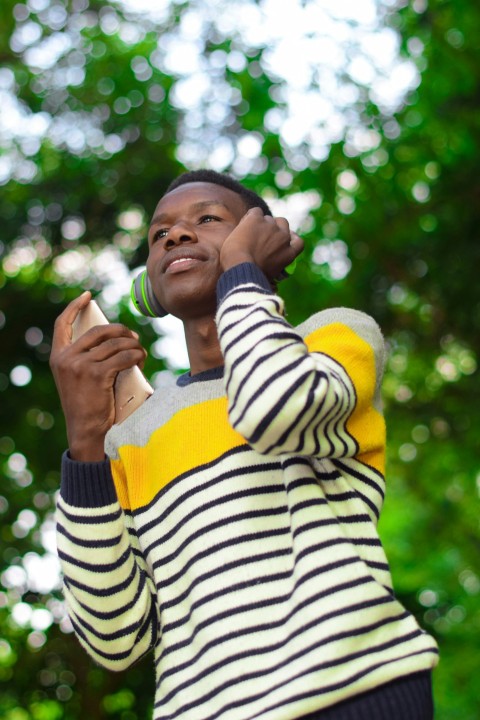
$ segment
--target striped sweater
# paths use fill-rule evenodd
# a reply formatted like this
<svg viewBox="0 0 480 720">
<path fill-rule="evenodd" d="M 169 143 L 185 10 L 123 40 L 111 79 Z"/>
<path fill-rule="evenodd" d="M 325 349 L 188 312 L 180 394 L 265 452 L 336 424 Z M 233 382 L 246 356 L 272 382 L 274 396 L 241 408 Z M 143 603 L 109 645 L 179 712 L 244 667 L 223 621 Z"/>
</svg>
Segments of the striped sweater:
<svg viewBox="0 0 480 720">
<path fill-rule="evenodd" d="M 104 463 L 77 463 L 64 456 L 58 511 L 58 550 L 64 573 L 64 590 L 71 620 L 81 643 L 98 663 L 113 670 L 125 669 L 153 648 L 156 677 L 154 719 L 211 720 L 291 720 L 436 664 L 437 646 L 394 597 L 389 569 L 376 529 L 384 494 L 385 429 L 379 396 L 384 359 L 383 337 L 372 319 L 360 312 L 346 309 L 324 310 L 293 330 L 284 317 L 283 305 L 257 267 L 247 264 L 234 267 L 220 278 L 217 323 L 225 366 L 161 387 L 138 411 L 108 433 Z"/>
</svg>

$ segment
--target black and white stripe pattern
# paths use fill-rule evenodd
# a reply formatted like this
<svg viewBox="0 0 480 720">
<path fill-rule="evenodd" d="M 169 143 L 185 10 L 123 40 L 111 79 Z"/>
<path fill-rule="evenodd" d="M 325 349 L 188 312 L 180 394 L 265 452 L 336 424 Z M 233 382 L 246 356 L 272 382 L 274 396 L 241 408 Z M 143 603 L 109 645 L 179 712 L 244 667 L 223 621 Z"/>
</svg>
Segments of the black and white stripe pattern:
<svg viewBox="0 0 480 720">
<path fill-rule="evenodd" d="M 298 334 L 278 316 L 280 309 L 278 299 L 263 298 L 251 309 L 251 293 L 238 292 L 230 294 L 242 296 L 243 304 L 237 299 L 220 310 L 218 317 L 219 337 L 225 359 L 225 378 L 231 424 L 257 452 L 268 454 L 292 453 L 314 457 L 338 457 L 355 456 L 358 451 L 357 443 L 347 432 L 345 424 L 355 405 L 355 390 L 349 377 L 336 360 L 320 353 L 310 353 Z M 267 326 L 272 332 L 266 332 Z"/>
<path fill-rule="evenodd" d="M 153 488 L 150 500 L 141 506 L 123 510 L 115 503 L 80 508 L 69 492 L 67 462 L 59 511 L 59 552 L 65 574 L 66 596 L 77 635 L 97 661 L 113 669 L 126 667 L 153 646 L 157 681 L 154 719 L 209 720 L 291 720 L 396 678 L 434 665 L 437 647 L 393 596 L 388 565 L 375 528 L 385 492 L 382 473 L 362 461 L 362 443 L 347 430 L 348 419 L 358 403 L 377 407 L 379 397 L 361 398 L 340 358 L 306 348 L 303 330 L 295 331 L 283 320 L 281 301 L 253 284 L 234 289 L 221 304 L 217 325 L 225 359 L 225 379 L 172 388 L 167 402 L 156 401 L 111 432 L 107 447 L 115 468 L 124 447 L 134 437 L 140 458 L 151 452 L 161 467 L 161 449 L 152 441 L 156 428 L 168 423 L 182 407 L 195 408 L 223 395 L 226 386 L 230 423 L 246 440 L 206 463 L 195 465 L 155 491 L 155 477 L 143 478 Z M 338 310 L 333 320 L 346 323 L 366 341 L 380 343 L 377 329 L 364 315 Z M 306 324 L 305 332 L 332 321 L 331 311 Z M 364 372 L 382 372 L 377 346 Z M 109 464 L 102 468 L 104 486 L 112 483 Z M 183 452 L 189 453 L 189 432 L 187 428 Z M 141 473 L 129 482 L 142 482 Z M 87 489 L 94 496 L 93 480 Z"/>
<path fill-rule="evenodd" d="M 57 522 L 58 552 L 65 578 L 64 591 L 72 624 L 80 640 L 97 662 L 118 671 L 127 667 L 145 654 L 156 640 L 158 625 L 154 587 L 146 571 L 141 552 L 133 548 L 139 543 L 127 529 L 128 520 L 117 504 L 106 508 L 101 512 L 68 506 L 60 497 L 57 506 Z"/>
</svg>

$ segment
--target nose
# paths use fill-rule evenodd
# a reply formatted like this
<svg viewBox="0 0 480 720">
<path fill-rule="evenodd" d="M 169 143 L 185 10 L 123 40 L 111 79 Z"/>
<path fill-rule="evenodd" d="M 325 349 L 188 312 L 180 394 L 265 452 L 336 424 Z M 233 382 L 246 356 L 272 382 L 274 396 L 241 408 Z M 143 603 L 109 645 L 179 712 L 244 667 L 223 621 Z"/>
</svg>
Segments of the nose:
<svg viewBox="0 0 480 720">
<path fill-rule="evenodd" d="M 179 221 L 170 228 L 164 239 L 164 245 L 165 249 L 170 249 L 184 243 L 196 243 L 198 240 L 196 233 L 192 226 L 188 223 L 184 221 Z"/>
</svg>

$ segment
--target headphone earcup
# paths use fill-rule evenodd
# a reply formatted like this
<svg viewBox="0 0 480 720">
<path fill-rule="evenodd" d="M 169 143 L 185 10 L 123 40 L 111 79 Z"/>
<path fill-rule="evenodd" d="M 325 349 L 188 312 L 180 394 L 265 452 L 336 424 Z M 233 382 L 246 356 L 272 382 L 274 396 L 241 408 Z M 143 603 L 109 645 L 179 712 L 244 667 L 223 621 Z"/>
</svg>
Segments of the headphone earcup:
<svg viewBox="0 0 480 720">
<path fill-rule="evenodd" d="M 154 294 L 146 269 L 133 280 L 131 290 L 131 299 L 136 309 L 143 315 L 150 317 L 165 317 L 168 313 L 160 304 Z"/>
</svg>

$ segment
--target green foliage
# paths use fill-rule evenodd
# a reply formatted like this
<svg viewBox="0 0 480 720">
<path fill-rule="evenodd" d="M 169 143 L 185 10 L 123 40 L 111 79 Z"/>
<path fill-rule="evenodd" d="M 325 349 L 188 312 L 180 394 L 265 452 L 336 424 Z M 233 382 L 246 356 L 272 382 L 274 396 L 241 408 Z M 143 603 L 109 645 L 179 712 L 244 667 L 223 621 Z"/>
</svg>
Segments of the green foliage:
<svg viewBox="0 0 480 720">
<path fill-rule="evenodd" d="M 215 65 L 216 83 L 231 88 L 233 99 L 224 119 L 209 127 L 199 118 L 197 140 L 205 145 L 249 131 L 262 138 L 262 155 L 243 180 L 270 198 L 318 192 L 301 230 L 307 247 L 293 277 L 281 285 L 293 324 L 324 306 L 351 305 L 373 314 L 384 331 L 391 350 L 383 389 L 389 432 L 388 491 L 381 528 L 399 597 L 439 641 L 442 659 L 434 678 L 438 720 L 476 720 L 479 710 L 475 680 L 480 632 L 478 412 L 474 400 L 479 397 L 480 311 L 477 277 L 480 265 L 478 152 L 480 117 L 478 112 L 480 9 L 465 0 L 416 1 L 385 12 L 385 23 L 401 35 L 403 54 L 417 65 L 422 81 L 394 116 L 374 103 L 364 86 L 352 109 L 370 135 L 369 148 L 353 147 L 346 136 L 334 142 L 325 161 L 313 158 L 307 143 L 291 149 L 266 120 L 269 111 L 284 107 L 281 79 L 266 71 L 265 48 L 242 45 L 242 39 L 206 24 L 199 52 L 225 60 Z M 63 419 L 47 364 L 55 316 L 85 287 L 100 293 L 108 316 L 139 327 L 145 346 L 150 349 L 158 337 L 152 325 L 133 316 L 127 299 L 112 292 L 129 269 L 140 266 L 145 258 L 144 238 L 147 221 L 166 185 L 181 169 L 178 148 L 193 118 L 176 99 L 177 74 L 164 63 L 167 38 L 173 38 L 190 3 L 171 3 L 160 23 L 134 17 L 115 3 L 78 0 L 22 4 L 7 0 L 2 5 L 3 28 L 0 34 L 1 82 L 19 97 L 18 121 L 50 122 L 48 132 L 3 132 L 0 159 L 12 169 L 0 193 L 1 239 L 0 390 L 1 396 L 0 463 L 1 467 L 0 714 L 8 720 L 75 720 L 86 717 L 125 720 L 148 717 L 153 692 L 150 660 L 118 676 L 93 666 L 69 631 L 56 578 L 52 541 L 54 500 L 59 481 L 59 460 L 66 443 Z M 53 64 L 43 67 L 32 60 L 32 51 L 45 41 L 64 47 Z M 150 376 L 166 366 L 152 352 L 145 370 Z M 225 64 L 231 52 L 244 53 L 243 69 Z M 29 22 L 35 38 L 23 46 L 18 31 Z"/>
</svg>

